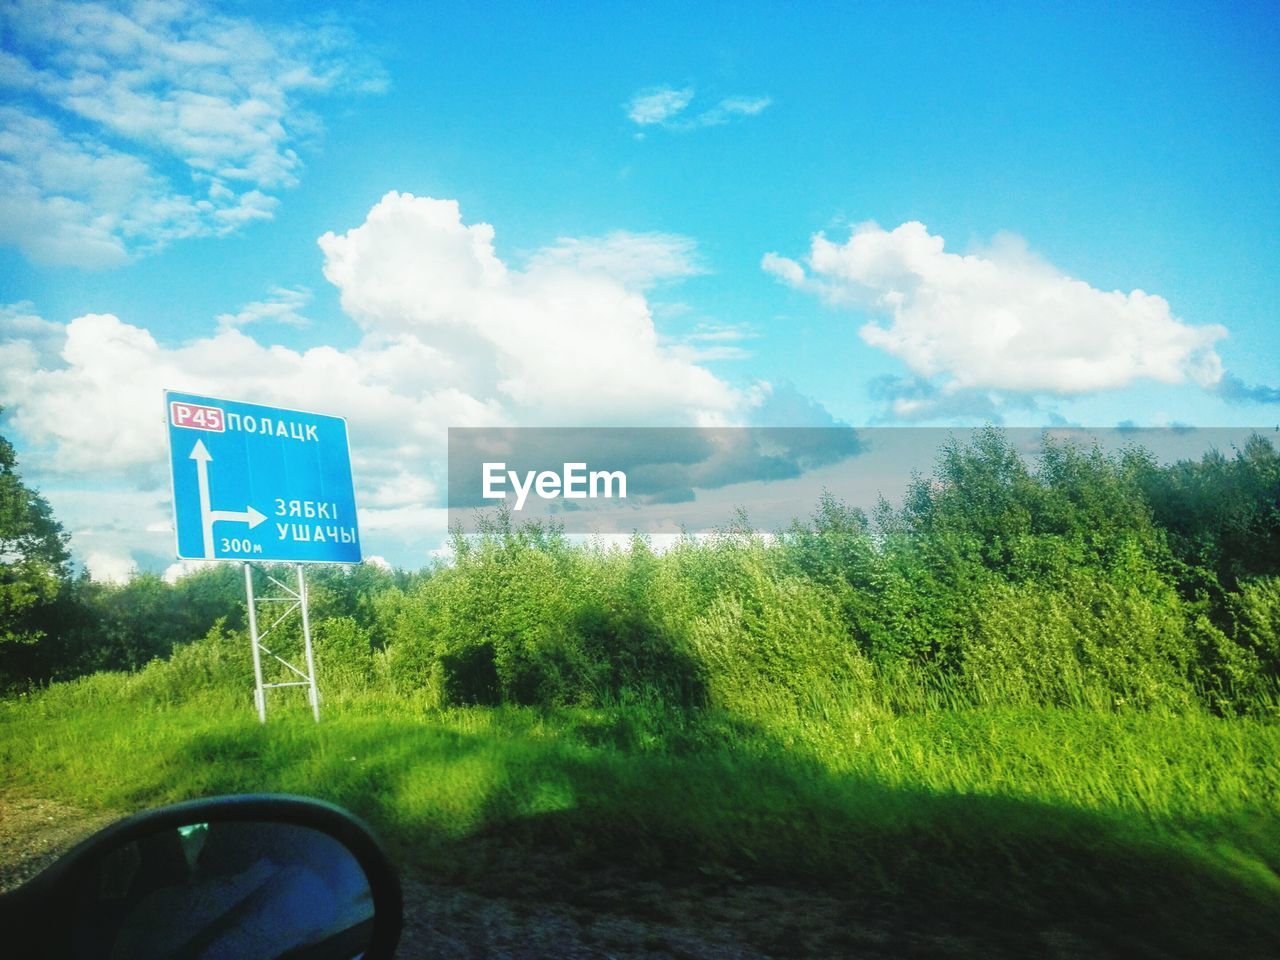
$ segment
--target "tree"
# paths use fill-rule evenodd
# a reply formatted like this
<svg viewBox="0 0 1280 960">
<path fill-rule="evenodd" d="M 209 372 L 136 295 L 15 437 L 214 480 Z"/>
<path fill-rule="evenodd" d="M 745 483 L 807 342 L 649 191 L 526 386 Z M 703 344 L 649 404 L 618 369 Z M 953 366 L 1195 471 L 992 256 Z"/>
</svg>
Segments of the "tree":
<svg viewBox="0 0 1280 960">
<path fill-rule="evenodd" d="M 1167 531 L 1175 555 L 1190 568 L 1199 568 L 1213 578 L 1213 593 L 1234 592 L 1252 577 L 1280 576 L 1280 454 L 1266 437 L 1255 433 L 1231 459 L 1216 449 L 1204 455 L 1200 461 L 1183 461 L 1165 468 L 1135 461 L 1135 472 L 1154 511 L 1155 518 Z"/>
<path fill-rule="evenodd" d="M 40 494 L 24 484 L 17 470 L 17 459 L 13 446 L 0 435 L 0 656 L 14 644 L 31 644 L 44 637 L 43 618 L 69 575 L 68 536 L 53 516 L 50 506 Z"/>
</svg>

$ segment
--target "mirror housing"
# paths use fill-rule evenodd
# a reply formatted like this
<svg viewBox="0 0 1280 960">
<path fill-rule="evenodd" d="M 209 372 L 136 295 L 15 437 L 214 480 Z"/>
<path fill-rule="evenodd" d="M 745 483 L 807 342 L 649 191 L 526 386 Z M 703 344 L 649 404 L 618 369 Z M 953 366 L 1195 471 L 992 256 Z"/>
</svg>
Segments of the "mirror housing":
<svg viewBox="0 0 1280 960">
<path fill-rule="evenodd" d="M 127 859 L 126 852 L 136 861 L 138 849 L 170 835 L 175 844 L 197 826 L 211 839 L 218 825 L 241 825 L 221 832 L 255 837 L 256 849 L 267 856 L 273 839 L 287 840 L 298 851 L 298 837 L 315 837 L 300 856 L 326 857 L 331 867 L 335 854 L 363 871 L 372 903 L 372 919 L 359 926 L 363 947 L 350 955 L 376 960 L 393 957 L 403 921 L 402 893 L 397 873 L 368 826 L 332 803 L 290 795 L 250 794 L 194 800 L 139 813 L 111 825 L 77 845 L 35 878 L 0 899 L 0 927 L 6 928 L 6 942 L 19 948 L 15 956 L 64 960 L 84 956 L 85 918 L 80 916 L 86 890 L 97 891 L 104 871 Z M 247 873 L 241 877 L 241 891 L 254 887 L 275 897 L 277 915 L 288 908 L 279 875 L 256 883 Z M 307 956 L 307 951 L 268 949 L 261 960 Z M 314 865 L 294 857 L 291 877 L 306 873 Z M 177 924 L 189 919 L 196 929 L 199 922 L 188 912 L 175 917 Z M 343 956 L 343 947 L 335 942 L 332 954 L 321 951 L 316 956 Z M 261 929 L 264 919 L 260 909 L 254 921 Z M 174 911 L 168 913 L 170 927 L 175 922 Z"/>
</svg>

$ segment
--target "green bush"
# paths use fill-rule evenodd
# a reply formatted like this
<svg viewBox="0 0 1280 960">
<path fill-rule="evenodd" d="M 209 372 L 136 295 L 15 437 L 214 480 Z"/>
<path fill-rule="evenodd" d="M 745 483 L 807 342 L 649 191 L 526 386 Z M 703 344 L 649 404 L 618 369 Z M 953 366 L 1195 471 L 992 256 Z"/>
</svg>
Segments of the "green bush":
<svg viewBox="0 0 1280 960">
<path fill-rule="evenodd" d="M 965 653 L 965 681 L 980 703 L 1034 703 L 1063 705 L 1110 704 L 1186 706 L 1192 693 L 1187 670 L 1193 639 L 1187 635 L 1176 597 L 1145 594 L 1138 590 L 1082 577 L 1057 589 L 1035 584 L 998 583 L 987 586 L 975 607 L 974 629 Z"/>
<path fill-rule="evenodd" d="M 161 703 L 182 703 L 196 695 L 211 692 L 243 692 L 246 697 L 251 694 L 254 682 L 250 644 L 246 633 L 227 630 L 224 620 L 218 619 L 201 640 L 178 646 L 168 660 L 153 660 L 134 676 L 129 686 L 128 695 L 135 699 Z"/>
<path fill-rule="evenodd" d="M 340 689 L 360 690 L 368 687 L 374 678 L 373 650 L 369 632 L 350 616 L 335 616 L 318 621 L 312 630 L 318 680 L 323 688 L 336 687 Z"/>
<path fill-rule="evenodd" d="M 544 550 L 522 545 L 488 543 L 459 557 L 457 566 L 421 584 L 405 600 L 387 647 L 392 680 L 400 687 L 425 686 L 439 705 L 482 703 L 574 703 L 589 700 L 591 672 L 572 627 L 580 599 L 582 577 L 575 574 L 580 560 L 567 549 Z"/>
<path fill-rule="evenodd" d="M 704 611 L 690 618 L 687 628 L 690 646 L 706 675 L 708 702 L 724 709 L 758 715 L 780 708 L 790 711 L 812 701 L 816 691 L 828 691 L 867 680 L 867 666 L 851 641 L 836 594 L 804 579 L 778 571 L 767 550 L 761 545 L 735 551 L 735 574 Z"/>
<path fill-rule="evenodd" d="M 1280 692 L 1280 577 L 1272 576 L 1242 582 L 1238 593 L 1228 594 L 1226 602 L 1230 634 L 1206 623 L 1202 628 L 1206 636 L 1200 653 L 1210 704 L 1224 711 L 1266 710 L 1275 703 Z"/>
</svg>

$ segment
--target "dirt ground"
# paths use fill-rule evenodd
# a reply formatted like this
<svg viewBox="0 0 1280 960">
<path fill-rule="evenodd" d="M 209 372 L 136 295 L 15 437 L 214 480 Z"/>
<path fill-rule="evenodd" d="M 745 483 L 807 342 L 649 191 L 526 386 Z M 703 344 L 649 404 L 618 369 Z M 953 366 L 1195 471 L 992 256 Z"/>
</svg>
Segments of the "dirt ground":
<svg viewBox="0 0 1280 960">
<path fill-rule="evenodd" d="M 405 881 L 406 919 L 400 956 L 455 960 L 557 958 L 592 960 L 728 960 L 732 958 L 978 957 L 988 955 L 954 939 L 905 931 L 887 918 L 882 922 L 852 916 L 848 902 L 823 892 L 713 878 L 693 879 L 687 877 L 639 878 L 617 868 L 567 868 L 556 855 L 543 855 L 534 863 L 522 856 L 519 874 L 519 883 L 470 881 L 464 886 L 436 884 L 412 878 Z"/>
<path fill-rule="evenodd" d="M 405 925 L 397 958 L 445 960 L 557 958 L 564 960 L 711 960 L 789 958 L 981 957 L 1030 954 L 1059 960 L 1098 955 L 1095 945 L 1082 944 L 1065 931 L 1046 931 L 1036 943 L 1013 954 L 979 937 L 951 931 L 913 929 L 893 914 L 892 904 L 853 903 L 830 891 L 747 882 L 733 875 L 689 876 L 642 876 L 616 865 L 583 866 L 566 854 L 510 855 L 488 848 L 481 852 L 483 867 L 456 882 L 444 883 L 411 873 L 404 877 Z M 12 889 L 38 872 L 81 839 L 116 818 L 106 813 L 88 814 L 62 802 L 0 794 L 0 890 Z"/>
<path fill-rule="evenodd" d="M 73 806 L 57 801 L 0 793 L 0 892 L 12 889 L 34 876 L 78 842 L 118 818 L 108 813 L 88 813 Z"/>
</svg>

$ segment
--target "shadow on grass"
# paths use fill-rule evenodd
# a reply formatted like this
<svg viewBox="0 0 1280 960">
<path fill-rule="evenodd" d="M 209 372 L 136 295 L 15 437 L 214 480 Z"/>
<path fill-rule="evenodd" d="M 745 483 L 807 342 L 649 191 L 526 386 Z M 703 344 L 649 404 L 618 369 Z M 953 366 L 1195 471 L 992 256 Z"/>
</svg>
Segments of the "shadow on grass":
<svg viewBox="0 0 1280 960">
<path fill-rule="evenodd" d="M 257 734 L 203 732 L 187 743 L 184 758 L 201 760 L 206 775 L 187 786 L 197 793 L 280 790 L 323 796 L 358 812 L 377 828 L 399 862 L 415 876 L 495 892 L 528 895 L 531 873 L 551 862 L 566 875 L 532 884 L 551 897 L 578 890 L 599 871 L 623 869 L 639 881 L 748 888 L 757 883 L 821 891 L 843 903 L 845 921 L 918 938 L 923 930 L 933 945 L 956 943 L 956 956 L 1018 956 L 1047 954 L 1046 937 L 1066 936 L 1081 956 L 1275 956 L 1280 925 L 1280 817 L 1267 822 L 1174 824 L 1009 798 L 907 789 L 864 778 L 833 774 L 816 761 L 757 736 L 751 751 L 685 742 L 678 753 L 635 749 L 635 731 L 586 728 L 558 738 L 529 714 L 523 727 L 508 715 L 487 729 L 465 731 L 411 721 L 362 718 L 328 728 L 283 727 Z"/>
</svg>

